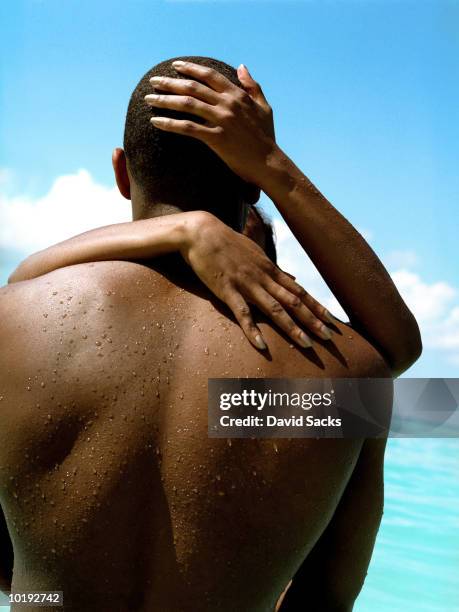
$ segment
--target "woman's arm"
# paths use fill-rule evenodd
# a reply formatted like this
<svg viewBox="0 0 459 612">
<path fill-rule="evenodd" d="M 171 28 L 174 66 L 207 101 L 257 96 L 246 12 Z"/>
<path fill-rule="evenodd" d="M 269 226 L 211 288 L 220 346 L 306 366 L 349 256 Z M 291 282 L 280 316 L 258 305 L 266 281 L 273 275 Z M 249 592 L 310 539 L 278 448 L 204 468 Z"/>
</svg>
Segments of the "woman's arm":
<svg viewBox="0 0 459 612">
<path fill-rule="evenodd" d="M 136 259 L 153 258 L 180 250 L 186 238 L 188 226 L 192 221 L 192 217 L 187 213 L 179 214 L 111 225 L 95 229 L 81 234 L 33 254 L 23 261 L 9 277 L 8 282 L 12 283 L 31 279 L 65 266 L 90 262 L 117 259 Z"/>
<path fill-rule="evenodd" d="M 27 280 L 65 266 L 101 260 L 121 259 L 132 260 L 150 259 L 173 252 L 179 252 L 206 286 L 230 308 L 250 342 L 259 349 L 266 348 L 261 332 L 254 322 L 248 304 L 254 304 L 265 313 L 298 344 L 304 348 L 311 345 L 310 339 L 287 312 L 291 313 L 298 323 L 324 340 L 330 339 L 331 333 L 323 322 L 331 321 L 327 311 L 287 274 L 271 262 L 261 248 L 248 238 L 232 230 L 214 216 L 204 211 L 192 211 L 98 228 L 74 237 L 30 256 L 9 277 L 9 283 Z M 274 296 L 283 307 L 272 312 L 269 307 L 269 301 Z"/>
<path fill-rule="evenodd" d="M 402 299 L 384 266 L 360 234 L 324 197 L 275 143 L 272 111 L 259 85 L 252 78 L 245 67 L 241 65 L 237 72 L 244 91 L 213 69 L 187 62 L 173 62 L 174 68 L 196 82 L 169 78 L 158 78 L 151 82 L 155 88 L 167 93 L 180 95 L 148 95 L 145 100 L 153 106 L 191 113 L 207 119 L 204 125 L 193 122 L 155 116 L 150 120 L 160 129 L 194 137 L 204 142 L 225 161 L 232 170 L 248 182 L 256 185 L 272 199 L 288 225 L 327 283 L 349 317 L 351 324 L 377 347 L 385 358 L 395 377 L 407 369 L 419 356 L 422 348 L 419 329 L 414 317 Z"/>
<path fill-rule="evenodd" d="M 361 235 L 330 203 L 286 155 L 280 148 L 276 147 L 266 162 L 265 170 L 259 176 L 259 185 L 273 201 L 286 222 L 325 280 L 348 316 L 353 327 L 369 339 L 381 352 L 390 366 L 394 376 L 401 374 L 420 356 L 422 348 L 420 333 L 417 322 L 400 295 L 389 274 L 375 253 Z"/>
</svg>

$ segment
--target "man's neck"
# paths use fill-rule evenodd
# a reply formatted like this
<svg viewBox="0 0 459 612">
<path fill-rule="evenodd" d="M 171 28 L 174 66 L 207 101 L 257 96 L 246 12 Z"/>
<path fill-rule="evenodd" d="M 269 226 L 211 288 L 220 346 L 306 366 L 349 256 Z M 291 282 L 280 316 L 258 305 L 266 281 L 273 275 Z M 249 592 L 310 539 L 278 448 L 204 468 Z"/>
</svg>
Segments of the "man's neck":
<svg viewBox="0 0 459 612">
<path fill-rule="evenodd" d="M 132 206 L 133 220 L 145 219 L 185 212 L 179 205 L 162 202 L 147 202 L 136 194 L 131 199 Z M 241 231 L 245 225 L 248 209 L 248 205 L 244 205 L 240 202 L 234 202 L 232 210 L 236 211 L 240 210 L 240 219 L 235 218 L 227 219 L 218 215 L 222 221 L 237 231 Z M 227 202 L 225 206 L 229 211 L 232 207 Z M 209 210 L 205 205 L 200 210 Z"/>
<path fill-rule="evenodd" d="M 184 212 L 180 207 L 172 204 L 162 203 L 156 203 L 152 205 L 148 206 L 142 206 L 136 207 L 133 202 L 133 220 L 152 218 L 174 214 Z"/>
</svg>

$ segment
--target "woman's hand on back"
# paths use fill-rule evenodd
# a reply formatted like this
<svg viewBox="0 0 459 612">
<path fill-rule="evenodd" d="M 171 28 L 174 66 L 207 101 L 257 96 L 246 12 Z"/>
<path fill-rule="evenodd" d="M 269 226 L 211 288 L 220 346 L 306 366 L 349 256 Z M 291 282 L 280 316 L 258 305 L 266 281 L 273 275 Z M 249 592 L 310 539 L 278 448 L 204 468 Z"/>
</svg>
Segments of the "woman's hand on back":
<svg viewBox="0 0 459 612">
<path fill-rule="evenodd" d="M 297 344 L 304 348 L 311 347 L 311 340 L 300 326 L 324 340 L 331 339 L 331 330 L 323 324 L 333 320 L 327 310 L 313 298 L 296 282 L 292 276 L 283 271 L 270 260 L 259 246 L 249 238 L 231 229 L 213 215 L 203 211 L 188 213 L 189 218 L 187 223 L 186 237 L 180 250 L 183 257 L 206 286 L 229 307 L 250 342 L 259 349 L 265 349 L 266 345 L 261 332 L 255 323 L 249 305 L 256 306 Z"/>
</svg>

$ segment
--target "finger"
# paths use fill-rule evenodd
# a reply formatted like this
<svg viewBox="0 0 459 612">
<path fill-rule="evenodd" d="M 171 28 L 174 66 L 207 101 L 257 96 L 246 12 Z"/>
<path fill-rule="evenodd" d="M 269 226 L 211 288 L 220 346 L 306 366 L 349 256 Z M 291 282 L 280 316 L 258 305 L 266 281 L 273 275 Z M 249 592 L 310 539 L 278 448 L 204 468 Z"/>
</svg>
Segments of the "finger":
<svg viewBox="0 0 459 612">
<path fill-rule="evenodd" d="M 245 65 L 241 64 L 238 68 L 237 73 L 240 81 L 244 88 L 255 101 L 266 106 L 270 106 L 263 92 L 261 87 L 258 82 L 253 79 Z"/>
<path fill-rule="evenodd" d="M 251 286 L 250 300 L 277 325 L 295 342 L 304 348 L 308 348 L 312 346 L 311 340 L 296 324 L 285 310 L 281 303 L 272 296 L 262 286 Z"/>
<path fill-rule="evenodd" d="M 278 283 L 285 287 L 289 291 L 303 300 L 304 297 L 308 295 L 306 291 L 300 284 L 296 282 L 296 278 L 292 275 L 286 272 L 277 266 L 270 272 L 271 277 Z"/>
<path fill-rule="evenodd" d="M 225 302 L 231 310 L 247 338 L 256 348 L 263 350 L 267 348 L 267 346 L 259 329 L 255 324 L 251 315 L 249 306 L 242 296 L 236 291 L 236 290 L 230 289 L 224 297 Z"/>
<path fill-rule="evenodd" d="M 156 127 L 162 130 L 192 137 L 202 141 L 207 144 L 212 141 L 213 137 L 218 133 L 219 128 L 208 127 L 188 120 L 178 120 L 165 117 L 151 117 L 150 122 Z"/>
<path fill-rule="evenodd" d="M 293 280 L 295 281 L 296 279 L 296 277 L 290 273 L 289 273 L 286 271 L 280 268 L 278 269 L 284 274 L 285 274 Z"/>
<path fill-rule="evenodd" d="M 336 320 L 324 306 L 314 298 L 309 293 L 305 292 L 305 294 L 302 298 L 303 303 L 320 319 L 325 322 L 329 323 L 336 324 Z"/>
<path fill-rule="evenodd" d="M 269 277 L 267 277 L 264 284 L 265 289 L 289 311 L 294 317 L 298 321 L 305 325 L 307 329 L 315 334 L 324 340 L 329 340 L 333 337 L 330 329 L 324 325 L 302 301 L 300 297 L 292 293 Z"/>
<path fill-rule="evenodd" d="M 217 108 L 194 98 L 190 96 L 151 94 L 149 94 L 144 97 L 146 103 L 151 106 L 158 108 L 164 108 L 182 112 L 199 116 L 216 123 L 219 117 Z"/>
<path fill-rule="evenodd" d="M 155 90 L 183 95 L 188 95 L 207 103 L 214 105 L 218 103 L 219 99 L 215 91 L 197 81 L 193 80 L 155 76 L 150 79 L 151 84 Z"/>
<path fill-rule="evenodd" d="M 179 60 L 172 62 L 172 64 L 175 70 L 182 74 L 186 74 L 195 78 L 205 83 L 215 91 L 220 92 L 231 90 L 235 88 L 240 89 L 219 72 L 209 67 L 189 62 L 186 62 Z"/>
<path fill-rule="evenodd" d="M 329 323 L 336 323 L 336 321 L 326 308 L 311 296 L 301 285 L 296 282 L 294 277 L 277 267 L 275 270 L 275 275 L 274 280 L 296 296 L 298 296 L 314 315 L 324 322 Z"/>
</svg>

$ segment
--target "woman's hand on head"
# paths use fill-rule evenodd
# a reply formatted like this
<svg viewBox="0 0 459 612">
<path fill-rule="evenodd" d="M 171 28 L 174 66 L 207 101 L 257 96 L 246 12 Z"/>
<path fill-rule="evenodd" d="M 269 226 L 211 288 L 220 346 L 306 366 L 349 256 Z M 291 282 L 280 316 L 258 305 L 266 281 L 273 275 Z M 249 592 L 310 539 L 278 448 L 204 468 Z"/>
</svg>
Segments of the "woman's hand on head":
<svg viewBox="0 0 459 612">
<path fill-rule="evenodd" d="M 181 249 L 181 254 L 204 284 L 229 307 L 250 342 L 259 349 L 265 349 L 266 345 L 261 332 L 253 320 L 250 305 L 256 306 L 297 344 L 304 348 L 311 347 L 311 341 L 305 330 L 325 340 L 331 339 L 331 330 L 323 323 L 331 320 L 328 311 L 311 296 L 288 274 L 275 265 L 255 242 L 230 228 L 210 213 L 197 210 L 187 224 L 186 238 Z"/>
<path fill-rule="evenodd" d="M 155 90 L 162 93 L 149 94 L 145 96 L 146 103 L 155 108 L 156 115 L 150 119 L 153 125 L 159 129 L 192 137 L 202 141 L 210 148 L 238 175 L 247 182 L 258 185 L 261 173 L 266 172 L 266 161 L 275 148 L 273 113 L 259 84 L 253 79 L 245 66 L 241 64 L 238 69 L 238 77 L 242 87 L 237 86 L 219 72 L 209 67 L 189 62 L 176 61 L 172 63 L 176 71 L 189 78 L 153 77 L 150 81 Z M 205 123 L 158 116 L 161 108 L 178 111 L 200 117 Z"/>
</svg>

